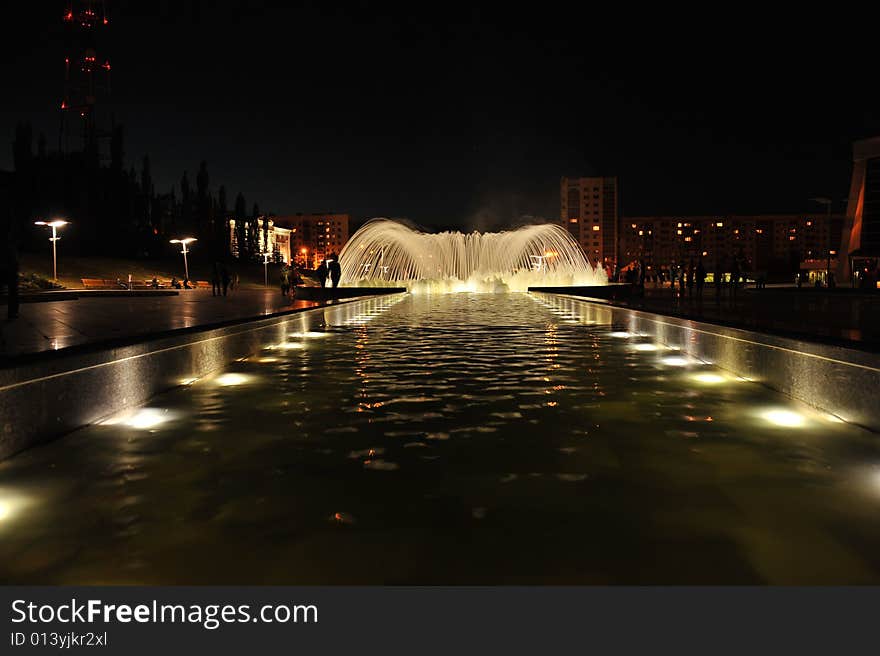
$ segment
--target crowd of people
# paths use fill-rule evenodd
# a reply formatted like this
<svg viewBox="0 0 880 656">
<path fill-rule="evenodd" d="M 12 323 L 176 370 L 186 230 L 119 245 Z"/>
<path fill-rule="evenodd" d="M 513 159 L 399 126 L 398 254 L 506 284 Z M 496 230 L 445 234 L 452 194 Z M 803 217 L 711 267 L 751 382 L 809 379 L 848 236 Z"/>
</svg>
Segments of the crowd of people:
<svg viewBox="0 0 880 656">
<path fill-rule="evenodd" d="M 687 263 L 682 261 L 663 268 L 653 269 L 645 265 L 644 261 L 635 261 L 620 269 L 611 279 L 617 282 L 628 283 L 643 291 L 647 284 L 659 288 L 667 284 L 681 296 L 696 296 L 701 298 L 710 272 L 705 266 L 702 259 L 696 260 L 692 259 Z M 731 297 L 735 297 L 740 286 L 749 279 L 741 258 L 732 258 L 728 263 L 717 263 L 712 273 L 712 283 L 718 297 L 727 289 Z M 751 272 L 752 277 L 758 290 L 766 286 L 766 274 L 762 272 Z"/>
</svg>

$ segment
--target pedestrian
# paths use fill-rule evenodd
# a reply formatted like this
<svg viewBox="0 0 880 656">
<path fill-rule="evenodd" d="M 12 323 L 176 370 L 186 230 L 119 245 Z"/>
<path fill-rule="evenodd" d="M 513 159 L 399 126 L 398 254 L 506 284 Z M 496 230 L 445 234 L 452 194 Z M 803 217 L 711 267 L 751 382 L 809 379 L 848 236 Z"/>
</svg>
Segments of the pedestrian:
<svg viewBox="0 0 880 656">
<path fill-rule="evenodd" d="M 702 299 L 703 289 L 707 272 L 703 264 L 702 260 L 700 260 L 697 265 L 696 270 L 696 284 L 698 297 Z"/>
<path fill-rule="evenodd" d="M 230 273 L 228 268 L 225 264 L 221 264 L 220 274 L 221 278 L 223 296 L 226 297 L 227 293 L 230 283 L 231 278 Z"/>
<path fill-rule="evenodd" d="M 341 266 L 337 257 L 334 253 L 331 258 L 328 268 L 333 288 L 337 288 L 341 278 Z"/>
<path fill-rule="evenodd" d="M 689 263 L 687 274 L 687 282 L 688 296 L 689 298 L 693 296 L 693 290 L 695 282 L 695 266 L 692 258 Z"/>
<path fill-rule="evenodd" d="M 280 276 L 280 286 L 281 292 L 283 296 L 288 297 L 290 290 L 290 270 L 287 264 L 284 264 L 281 269 Z"/>
<path fill-rule="evenodd" d="M 212 278 L 212 296 L 219 296 L 221 293 L 221 283 L 220 264 L 217 260 L 213 263 Z"/>
<path fill-rule="evenodd" d="M 319 266 L 316 271 L 320 284 L 322 288 L 326 287 L 327 280 L 329 273 L 329 271 L 326 260 L 322 260 L 321 264 Z"/>
<path fill-rule="evenodd" d="M 738 287 L 741 275 L 741 268 L 739 258 L 735 258 L 734 257 L 732 267 L 730 289 L 731 298 L 735 300 L 737 293 Z"/>
</svg>

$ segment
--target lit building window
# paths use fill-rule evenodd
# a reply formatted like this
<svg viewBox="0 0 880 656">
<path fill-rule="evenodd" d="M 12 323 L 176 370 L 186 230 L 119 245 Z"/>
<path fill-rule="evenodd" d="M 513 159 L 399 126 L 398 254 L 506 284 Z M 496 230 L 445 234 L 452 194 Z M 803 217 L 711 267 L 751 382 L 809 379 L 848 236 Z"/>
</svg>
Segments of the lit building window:
<svg viewBox="0 0 880 656">
<path fill-rule="evenodd" d="M 718 222 L 717 221 L 716 226 L 720 228 L 721 227 L 723 227 L 723 222 Z"/>
<path fill-rule="evenodd" d="M 593 231 L 598 231 L 600 230 L 600 226 L 598 225 L 594 225 L 593 227 Z"/>
</svg>

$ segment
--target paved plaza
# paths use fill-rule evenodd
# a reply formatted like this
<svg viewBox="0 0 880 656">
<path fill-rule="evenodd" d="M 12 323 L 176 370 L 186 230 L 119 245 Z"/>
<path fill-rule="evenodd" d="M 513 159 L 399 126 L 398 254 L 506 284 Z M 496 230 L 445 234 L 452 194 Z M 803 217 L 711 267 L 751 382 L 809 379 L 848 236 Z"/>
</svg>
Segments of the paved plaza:
<svg viewBox="0 0 880 656">
<path fill-rule="evenodd" d="M 742 289 L 732 298 L 727 289 L 718 297 L 713 286 L 707 285 L 701 298 L 694 289 L 691 295 L 667 287 L 646 289 L 644 298 L 633 298 L 626 304 L 631 307 L 659 313 L 754 330 L 834 343 L 854 348 L 875 351 L 880 350 L 880 295 L 843 289 L 833 291 L 789 288 Z"/>
<path fill-rule="evenodd" d="M 21 304 L 19 319 L 0 321 L 0 358 L 8 358 L 25 354 L 56 350 L 84 344 L 116 339 L 145 337 L 166 331 L 251 318 L 257 318 L 284 311 L 319 306 L 318 302 L 286 299 L 276 288 L 261 290 L 238 290 L 226 297 L 214 297 L 209 290 L 182 290 L 179 295 L 127 297 L 116 296 L 104 298 L 84 297 L 74 300 Z"/>
</svg>

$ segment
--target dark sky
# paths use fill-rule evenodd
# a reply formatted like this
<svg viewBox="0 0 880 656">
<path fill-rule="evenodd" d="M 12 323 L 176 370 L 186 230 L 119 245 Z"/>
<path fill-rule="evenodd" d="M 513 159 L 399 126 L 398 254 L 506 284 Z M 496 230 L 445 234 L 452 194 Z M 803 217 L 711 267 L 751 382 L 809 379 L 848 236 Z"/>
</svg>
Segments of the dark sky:
<svg viewBox="0 0 880 656">
<path fill-rule="evenodd" d="M 633 4 L 613 12 L 585 3 L 570 6 L 549 3 L 466 5 L 424 2 L 383 9 L 377 4 L 222 2 L 108 1 L 112 39 L 106 54 L 113 64 L 113 112 L 126 128 L 126 160 L 139 168 L 142 155 L 150 153 L 157 187 L 165 191 L 187 169 L 192 181 L 200 159 L 207 159 L 213 188 L 225 183 L 231 199 L 239 191 L 271 212 L 349 211 L 358 216 L 407 216 L 421 224 L 489 228 L 527 215 L 556 216 L 560 175 L 619 175 L 624 208 L 626 214 L 809 211 L 811 196 L 846 197 L 852 140 L 880 133 L 880 69 L 869 37 L 853 17 L 844 20 L 825 7 L 821 13 L 771 16 L 766 7 L 712 5 L 679 13 L 669 7 L 651 14 Z M 0 125 L 11 142 L 16 121 L 29 118 L 54 144 L 62 85 L 63 53 L 58 35 L 64 1 L 43 0 L 5 9 L 0 67 L 6 91 L 0 107 Z M 0 151 L 0 168 L 11 167 L 11 148 Z"/>
</svg>

